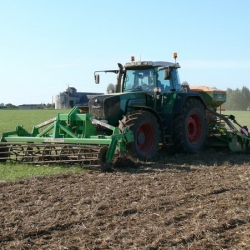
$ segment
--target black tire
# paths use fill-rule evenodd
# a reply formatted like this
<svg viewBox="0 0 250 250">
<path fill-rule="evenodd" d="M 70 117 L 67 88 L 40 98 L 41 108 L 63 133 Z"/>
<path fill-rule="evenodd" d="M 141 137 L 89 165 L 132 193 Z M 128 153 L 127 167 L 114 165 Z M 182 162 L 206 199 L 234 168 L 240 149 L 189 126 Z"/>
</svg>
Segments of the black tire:
<svg viewBox="0 0 250 250">
<path fill-rule="evenodd" d="M 203 149 L 205 145 L 207 136 L 207 125 L 206 114 L 204 106 L 199 100 L 193 98 L 187 100 L 183 107 L 181 114 L 174 117 L 172 129 L 173 135 L 172 133 L 172 138 L 173 144 L 172 148 L 175 152 L 182 153 L 194 153 L 195 151 L 199 151 Z"/>
<path fill-rule="evenodd" d="M 160 134 L 159 125 L 155 116 L 151 113 L 147 111 L 136 111 L 128 115 L 123 117 L 123 119 L 119 123 L 119 128 L 121 133 L 126 125 L 133 133 L 134 137 L 134 141 L 127 144 L 127 155 L 133 159 L 137 159 L 141 160 L 152 159 L 156 156 L 158 150 L 160 138 Z"/>
</svg>

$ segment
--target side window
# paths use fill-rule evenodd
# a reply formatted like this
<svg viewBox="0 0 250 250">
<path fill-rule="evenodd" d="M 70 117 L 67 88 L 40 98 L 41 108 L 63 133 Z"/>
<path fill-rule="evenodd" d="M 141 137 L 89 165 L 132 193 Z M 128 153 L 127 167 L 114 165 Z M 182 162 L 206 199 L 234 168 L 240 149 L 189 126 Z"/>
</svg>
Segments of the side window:
<svg viewBox="0 0 250 250">
<path fill-rule="evenodd" d="M 172 83 L 172 87 L 173 85 L 176 90 L 177 91 L 182 91 L 182 90 L 179 77 L 177 70 L 178 69 L 172 69 L 171 74 L 172 77 L 171 78 L 173 82 Z"/>
<path fill-rule="evenodd" d="M 135 81 L 135 72 L 131 70 L 128 70 L 126 73 L 126 75 L 124 79 L 124 84 L 123 89 L 124 87 L 123 91 L 125 92 L 127 91 L 131 91 Z"/>
<path fill-rule="evenodd" d="M 170 86 L 170 80 L 164 80 L 163 70 L 162 70 L 158 72 L 158 87 L 160 87 L 161 88 L 163 93 L 170 92 L 171 87 Z"/>
</svg>

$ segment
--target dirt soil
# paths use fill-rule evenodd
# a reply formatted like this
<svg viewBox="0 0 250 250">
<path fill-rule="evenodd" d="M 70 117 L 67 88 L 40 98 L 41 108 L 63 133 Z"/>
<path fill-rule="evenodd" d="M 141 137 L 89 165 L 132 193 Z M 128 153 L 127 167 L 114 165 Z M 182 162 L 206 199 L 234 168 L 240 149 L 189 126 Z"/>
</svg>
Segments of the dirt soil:
<svg viewBox="0 0 250 250">
<path fill-rule="evenodd" d="M 249 155 L 224 153 L 222 152 L 207 151 L 191 155 L 164 156 L 157 162 L 133 164 L 129 161 L 117 160 L 112 171 L 104 173 L 98 169 L 89 169 L 79 174 L 63 174 L 55 176 L 36 178 L 8 183 L 0 183 L 0 249 L 68 249 L 72 250 L 81 249 L 134 249 L 156 250 L 165 249 L 250 249 L 250 176 Z"/>
</svg>

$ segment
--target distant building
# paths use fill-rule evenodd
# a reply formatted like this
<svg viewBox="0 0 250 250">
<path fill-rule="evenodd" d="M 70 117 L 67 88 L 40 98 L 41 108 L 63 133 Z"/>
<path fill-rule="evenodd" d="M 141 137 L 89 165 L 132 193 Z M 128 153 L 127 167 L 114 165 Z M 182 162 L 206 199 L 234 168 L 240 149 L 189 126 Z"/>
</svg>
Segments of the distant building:
<svg viewBox="0 0 250 250">
<path fill-rule="evenodd" d="M 66 91 L 64 92 L 62 92 L 55 96 L 55 109 L 67 109 L 72 108 L 75 106 L 88 106 L 88 104 L 89 100 L 98 95 L 102 95 L 104 93 L 85 92 L 77 92 L 77 90 L 73 87 L 68 87 Z"/>
<path fill-rule="evenodd" d="M 44 105 L 40 104 L 22 104 L 24 105 L 20 105 L 19 104 L 18 109 L 23 110 L 38 109 L 43 109 L 46 107 Z"/>
</svg>

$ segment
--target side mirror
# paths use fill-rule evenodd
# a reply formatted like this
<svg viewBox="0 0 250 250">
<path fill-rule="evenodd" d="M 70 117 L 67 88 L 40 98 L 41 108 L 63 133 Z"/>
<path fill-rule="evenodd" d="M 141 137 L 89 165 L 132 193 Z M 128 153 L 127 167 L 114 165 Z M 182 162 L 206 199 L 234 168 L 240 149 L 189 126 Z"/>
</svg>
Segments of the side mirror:
<svg viewBox="0 0 250 250">
<path fill-rule="evenodd" d="M 95 83 L 98 84 L 99 84 L 100 80 L 100 75 L 98 74 L 96 74 L 94 75 L 95 79 Z"/>
<path fill-rule="evenodd" d="M 169 80 L 170 78 L 170 69 L 168 68 L 169 69 L 164 69 L 164 80 Z"/>
</svg>

